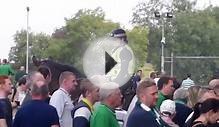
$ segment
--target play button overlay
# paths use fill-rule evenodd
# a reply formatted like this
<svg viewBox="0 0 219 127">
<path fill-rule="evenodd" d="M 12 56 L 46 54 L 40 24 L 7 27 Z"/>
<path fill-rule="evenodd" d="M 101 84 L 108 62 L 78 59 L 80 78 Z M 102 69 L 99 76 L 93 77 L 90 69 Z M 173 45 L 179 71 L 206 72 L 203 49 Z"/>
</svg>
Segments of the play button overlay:
<svg viewBox="0 0 219 127">
<path fill-rule="evenodd" d="M 117 63 L 106 51 L 105 54 L 105 74 L 107 74 Z"/>
<path fill-rule="evenodd" d="M 125 84 L 130 79 L 134 72 L 135 64 L 135 58 L 133 52 L 129 46 L 125 43 L 119 40 L 120 39 L 108 38 L 104 38 L 91 42 L 85 53 L 83 57 L 83 69 L 85 74 L 90 81 L 94 84 L 101 88 L 108 89 L 112 89 L 117 88 Z"/>
</svg>

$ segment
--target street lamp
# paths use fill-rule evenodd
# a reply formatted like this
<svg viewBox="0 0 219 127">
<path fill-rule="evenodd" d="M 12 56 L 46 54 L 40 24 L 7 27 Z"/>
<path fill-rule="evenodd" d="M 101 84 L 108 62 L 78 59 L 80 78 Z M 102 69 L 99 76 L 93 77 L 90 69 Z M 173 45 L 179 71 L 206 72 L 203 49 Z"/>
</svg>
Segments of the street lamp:
<svg viewBox="0 0 219 127">
<path fill-rule="evenodd" d="M 165 39 L 165 33 L 164 28 L 165 18 L 172 18 L 173 16 L 174 15 L 170 12 L 160 14 L 160 12 L 154 12 L 156 18 L 161 18 L 161 22 L 162 26 L 161 24 L 162 31 L 161 46 L 161 72 L 164 73 L 164 45 L 166 44 Z"/>
<path fill-rule="evenodd" d="M 30 11 L 29 7 L 26 7 L 27 15 L 27 28 L 26 32 L 27 30 L 26 39 L 26 72 L 28 75 L 29 68 L 28 66 L 29 62 L 29 58 L 28 60 L 29 56 L 29 9 Z"/>
</svg>

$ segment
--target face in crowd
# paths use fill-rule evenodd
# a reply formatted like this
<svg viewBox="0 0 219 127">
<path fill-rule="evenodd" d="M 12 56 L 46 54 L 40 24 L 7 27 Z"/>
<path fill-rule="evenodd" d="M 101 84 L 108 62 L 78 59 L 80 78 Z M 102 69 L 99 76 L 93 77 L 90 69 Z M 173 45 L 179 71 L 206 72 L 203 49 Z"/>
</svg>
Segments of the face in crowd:
<svg viewBox="0 0 219 127">
<path fill-rule="evenodd" d="M 66 79 L 63 80 L 65 81 L 63 81 L 69 91 L 74 91 L 75 90 L 77 85 L 78 85 L 76 78 L 77 77 L 73 75 L 69 75 Z"/>
<path fill-rule="evenodd" d="M 157 86 L 153 85 L 155 86 L 151 86 L 145 89 L 143 93 L 142 97 L 146 104 L 150 107 L 154 107 L 156 104 L 158 97 L 158 91 Z"/>
</svg>

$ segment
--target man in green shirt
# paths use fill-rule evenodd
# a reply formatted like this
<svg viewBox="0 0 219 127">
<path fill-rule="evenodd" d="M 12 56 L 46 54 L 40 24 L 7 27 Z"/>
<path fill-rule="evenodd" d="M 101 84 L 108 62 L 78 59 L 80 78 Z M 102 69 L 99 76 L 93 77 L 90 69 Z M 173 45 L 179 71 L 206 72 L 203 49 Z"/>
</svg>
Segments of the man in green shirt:
<svg viewBox="0 0 219 127">
<path fill-rule="evenodd" d="M 159 109 L 160 109 L 160 106 L 164 100 L 168 99 L 172 99 L 173 94 L 175 90 L 173 82 L 173 79 L 170 77 L 165 76 L 163 77 L 162 77 L 159 79 L 157 84 L 159 92 L 158 93 L 158 99 L 156 104 L 156 108 Z"/>
<path fill-rule="evenodd" d="M 9 75 L 14 75 L 14 70 L 11 68 L 10 63 L 9 65 L 6 59 L 4 59 L 3 62 L 4 63 L 0 65 L 0 75 L 11 76 Z"/>
<path fill-rule="evenodd" d="M 93 115 L 91 117 L 90 126 L 93 127 L 119 127 L 119 124 L 116 118 L 115 112 L 114 109 L 119 106 L 121 105 L 122 95 L 119 89 L 120 88 L 115 88 L 117 89 L 100 89 L 100 93 L 101 103 L 94 111 Z"/>
</svg>

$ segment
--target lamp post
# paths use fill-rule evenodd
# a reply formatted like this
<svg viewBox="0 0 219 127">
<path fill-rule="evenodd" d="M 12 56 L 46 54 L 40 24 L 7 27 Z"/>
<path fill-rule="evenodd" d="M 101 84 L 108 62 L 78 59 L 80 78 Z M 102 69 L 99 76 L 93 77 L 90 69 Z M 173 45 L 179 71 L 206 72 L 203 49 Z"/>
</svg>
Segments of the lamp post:
<svg viewBox="0 0 219 127">
<path fill-rule="evenodd" d="M 29 7 L 26 7 L 27 15 L 27 28 L 26 32 L 27 30 L 26 39 L 26 72 L 28 75 L 29 68 L 28 64 L 29 66 L 29 9 L 30 11 Z"/>
<path fill-rule="evenodd" d="M 156 18 L 161 18 L 161 26 L 162 30 L 161 33 L 162 31 L 161 44 L 161 73 L 164 73 L 164 60 L 165 62 L 164 57 L 164 45 L 166 44 L 165 39 L 165 29 L 164 31 L 165 23 L 165 18 L 172 18 L 173 16 L 171 12 L 164 13 L 160 14 L 160 12 L 154 12 Z"/>
</svg>

